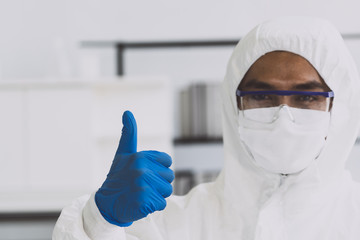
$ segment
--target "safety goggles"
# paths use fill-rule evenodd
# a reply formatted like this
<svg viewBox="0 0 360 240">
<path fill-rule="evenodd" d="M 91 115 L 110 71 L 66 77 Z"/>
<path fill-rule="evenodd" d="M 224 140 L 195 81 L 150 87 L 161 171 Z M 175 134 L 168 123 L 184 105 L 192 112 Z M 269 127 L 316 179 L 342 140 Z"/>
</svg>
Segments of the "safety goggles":
<svg viewBox="0 0 360 240">
<path fill-rule="evenodd" d="M 325 92 L 297 91 L 283 91 L 279 90 L 265 91 L 243 91 L 237 90 L 236 93 L 238 100 L 238 105 L 245 118 L 261 122 L 270 122 L 275 120 L 278 112 L 282 109 L 280 106 L 286 105 L 287 106 L 298 109 L 304 109 L 321 111 L 326 112 L 330 111 L 331 102 L 334 95 L 333 91 Z M 264 109 L 264 116 L 260 117 L 257 113 L 255 120 L 251 110 L 260 108 Z"/>
</svg>

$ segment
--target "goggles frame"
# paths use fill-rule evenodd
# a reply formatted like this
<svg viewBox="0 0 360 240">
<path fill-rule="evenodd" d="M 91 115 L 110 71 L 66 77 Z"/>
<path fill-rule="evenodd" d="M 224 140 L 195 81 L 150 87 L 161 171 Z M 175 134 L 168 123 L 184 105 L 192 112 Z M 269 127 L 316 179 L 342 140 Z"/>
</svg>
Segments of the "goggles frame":
<svg viewBox="0 0 360 240">
<path fill-rule="evenodd" d="M 334 98 L 334 92 L 332 91 L 326 92 L 306 91 L 295 91 L 283 90 L 279 90 L 251 91 L 242 91 L 238 89 L 236 91 L 236 96 L 240 98 L 247 95 L 251 95 L 258 94 L 258 95 L 265 94 L 269 94 L 281 96 L 301 95 L 316 96 L 322 96 L 327 98 L 327 106 L 326 111 L 330 111 L 330 103 L 331 105 L 330 99 Z"/>
<path fill-rule="evenodd" d="M 298 95 L 302 95 L 319 96 L 330 97 L 328 98 L 334 97 L 334 92 L 332 91 L 327 92 L 323 92 L 303 91 L 294 91 L 282 90 L 278 90 L 258 91 L 242 91 L 238 89 L 237 88 L 236 95 L 236 96 L 241 97 L 246 95 L 255 94 L 271 94 L 283 96 Z"/>
</svg>

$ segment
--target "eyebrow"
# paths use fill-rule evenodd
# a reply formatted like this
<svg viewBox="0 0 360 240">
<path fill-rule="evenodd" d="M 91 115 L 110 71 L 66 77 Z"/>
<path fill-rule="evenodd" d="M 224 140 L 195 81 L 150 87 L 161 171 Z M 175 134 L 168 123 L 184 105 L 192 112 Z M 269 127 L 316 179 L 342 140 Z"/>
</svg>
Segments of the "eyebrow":
<svg viewBox="0 0 360 240">
<path fill-rule="evenodd" d="M 323 86 L 325 85 L 321 83 L 316 81 L 313 81 L 309 82 L 301 84 L 295 85 L 293 88 L 297 90 L 308 90 L 317 89 L 321 89 L 326 91 L 327 90 L 326 86 Z"/>
<path fill-rule="evenodd" d="M 256 79 L 252 79 L 249 81 L 241 87 L 242 89 L 251 88 L 265 90 L 276 90 L 276 87 L 268 83 Z M 317 81 L 313 80 L 305 83 L 299 84 L 292 86 L 291 90 L 308 90 L 321 89 L 325 91 L 327 91 L 327 89 L 325 85 Z"/>
<path fill-rule="evenodd" d="M 245 85 L 241 87 L 243 88 L 253 88 L 258 89 L 271 90 L 276 89 L 272 85 L 262 81 L 260 81 L 256 79 L 251 79 L 251 80 L 247 82 L 248 83 L 244 84 Z"/>
</svg>

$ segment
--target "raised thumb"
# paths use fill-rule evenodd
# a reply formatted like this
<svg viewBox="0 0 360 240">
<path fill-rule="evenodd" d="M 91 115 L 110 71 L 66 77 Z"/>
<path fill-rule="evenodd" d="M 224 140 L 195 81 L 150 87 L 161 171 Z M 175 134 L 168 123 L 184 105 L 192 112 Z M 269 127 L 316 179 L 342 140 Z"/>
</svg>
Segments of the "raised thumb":
<svg viewBox="0 0 360 240">
<path fill-rule="evenodd" d="M 122 130 L 122 134 L 116 154 L 127 153 L 135 153 L 137 150 L 137 126 L 136 121 L 133 115 L 130 111 L 125 111 L 122 117 L 123 126 Z"/>
</svg>

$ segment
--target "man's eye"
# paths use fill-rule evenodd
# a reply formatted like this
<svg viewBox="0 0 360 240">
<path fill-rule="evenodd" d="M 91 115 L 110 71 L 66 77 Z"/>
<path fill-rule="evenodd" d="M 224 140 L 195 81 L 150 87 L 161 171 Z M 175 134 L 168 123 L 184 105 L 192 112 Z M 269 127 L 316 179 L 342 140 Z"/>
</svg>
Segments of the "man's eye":
<svg viewBox="0 0 360 240">
<path fill-rule="evenodd" d="M 256 95 L 252 95 L 251 98 L 252 99 L 257 101 L 268 100 L 271 98 L 269 97 L 271 96 L 262 94 L 258 94 Z"/>
<path fill-rule="evenodd" d="M 306 102 L 310 102 L 315 101 L 317 100 L 316 96 L 306 95 L 302 95 L 298 97 L 298 100 Z"/>
</svg>

